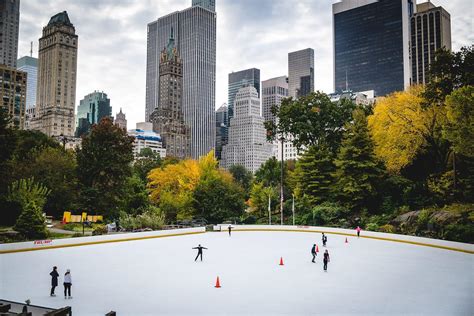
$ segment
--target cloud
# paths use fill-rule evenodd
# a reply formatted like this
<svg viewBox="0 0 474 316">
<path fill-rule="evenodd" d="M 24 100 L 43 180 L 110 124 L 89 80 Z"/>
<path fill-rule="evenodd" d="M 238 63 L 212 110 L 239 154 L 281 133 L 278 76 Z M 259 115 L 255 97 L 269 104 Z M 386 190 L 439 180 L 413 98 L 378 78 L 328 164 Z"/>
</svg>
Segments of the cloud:
<svg viewBox="0 0 474 316">
<path fill-rule="evenodd" d="M 43 28 L 54 14 L 66 10 L 79 36 L 77 99 L 76 104 L 87 94 L 95 90 L 104 91 L 110 97 L 114 115 L 121 107 L 126 114 L 131 129 L 145 117 L 146 44 L 147 24 L 166 14 L 189 7 L 192 0 L 29 0 L 21 2 L 19 56 L 29 55 L 30 41 L 34 42 L 34 56 L 37 56 L 38 42 Z M 217 14 L 217 52 L 216 107 L 227 101 L 227 87 L 228 73 L 253 67 L 261 69 L 261 80 L 288 74 L 287 58 L 288 52 L 310 47 L 315 50 L 315 88 L 330 93 L 333 85 L 332 32 L 332 3 L 336 1 L 324 0 L 216 0 Z M 451 15 L 453 50 L 474 43 L 473 2 L 464 0 L 438 0 L 433 3 L 443 6 Z"/>
</svg>

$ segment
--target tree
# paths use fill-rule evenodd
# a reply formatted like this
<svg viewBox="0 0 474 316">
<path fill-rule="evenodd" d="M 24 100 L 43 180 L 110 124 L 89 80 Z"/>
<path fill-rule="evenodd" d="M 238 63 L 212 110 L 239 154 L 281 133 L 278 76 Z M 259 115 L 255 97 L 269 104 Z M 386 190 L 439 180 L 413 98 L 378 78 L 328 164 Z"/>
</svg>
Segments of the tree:
<svg viewBox="0 0 474 316">
<path fill-rule="evenodd" d="M 254 182 L 251 189 L 250 194 L 249 204 L 251 212 L 257 213 L 261 217 L 268 217 L 268 200 L 270 196 L 271 208 L 272 212 L 276 207 L 279 202 L 279 193 L 276 187 L 270 186 L 266 186 L 261 182 Z"/>
<path fill-rule="evenodd" d="M 281 172 L 281 168 L 280 163 L 274 156 L 265 161 L 255 173 L 255 181 L 263 183 L 263 185 L 267 187 L 270 186 L 279 186 L 280 182 Z"/>
<path fill-rule="evenodd" d="M 399 173 L 402 169 L 415 163 L 415 159 L 422 158 L 425 163 L 434 165 L 426 172 L 440 172 L 445 166 L 449 147 L 442 136 L 442 127 L 446 118 L 444 106 L 433 106 L 426 108 L 421 105 L 424 101 L 422 95 L 424 90 L 420 85 L 403 92 L 396 92 L 378 101 L 374 110 L 374 114 L 367 117 L 371 136 L 375 143 L 375 155 L 384 162 L 387 170 L 393 173 Z"/>
<path fill-rule="evenodd" d="M 146 187 L 146 183 L 136 174 L 128 178 L 124 186 L 124 192 L 122 200 L 122 204 L 121 208 L 124 213 L 135 215 L 141 213 L 150 206 L 149 196 Z"/>
<path fill-rule="evenodd" d="M 468 85 L 474 85 L 474 45 L 462 47 L 459 52 L 452 52 L 445 48 L 440 49 L 436 52 L 434 60 L 430 63 L 429 81 L 423 94 L 426 101 L 423 105 L 440 105 L 444 103 L 446 97 L 455 90 Z"/>
<path fill-rule="evenodd" d="M 232 165 L 228 170 L 233 177 L 235 181 L 241 185 L 244 190 L 246 197 L 248 197 L 250 192 L 251 184 L 252 184 L 253 176 L 252 172 L 246 169 L 244 166 L 240 165 Z"/>
<path fill-rule="evenodd" d="M 22 235 L 29 239 L 41 239 L 47 237 L 48 234 L 46 228 L 45 219 L 43 215 L 40 207 L 33 201 L 28 201 L 25 206 L 17 221 L 13 229 L 18 232 Z"/>
<path fill-rule="evenodd" d="M 474 158 L 474 86 L 465 86 L 448 95 L 446 99 L 447 119 L 444 126 L 444 136 L 451 142 L 456 153 L 461 154 L 465 156 Z"/>
<path fill-rule="evenodd" d="M 78 169 L 78 177 L 81 188 L 81 195 L 82 207 L 89 212 L 100 212 L 109 217 L 117 217 L 119 208 L 120 202 L 127 179 L 131 174 L 131 167 L 130 165 L 133 160 L 132 146 L 133 138 L 128 136 L 125 130 L 115 125 L 109 117 L 104 117 L 99 124 L 94 125 L 90 133 L 82 138 L 82 148 L 78 150 L 77 155 Z"/>
<path fill-rule="evenodd" d="M 296 100 L 291 98 L 283 99 L 280 107 L 273 109 L 274 114 L 278 117 L 278 125 L 275 125 L 270 122 L 265 123 L 270 136 L 277 137 L 281 134 L 286 135 L 291 135 L 292 143 L 299 149 L 306 147 L 320 145 L 324 145 L 334 150 L 336 150 L 342 138 L 343 126 L 351 118 L 351 114 L 355 106 L 353 102 L 347 99 L 344 99 L 337 103 L 331 102 L 327 94 L 318 91 Z"/>
<path fill-rule="evenodd" d="M 8 186 L 12 179 L 12 170 L 13 166 L 10 161 L 17 143 L 17 136 L 14 129 L 10 128 L 11 119 L 6 108 L 0 107 L 0 224 L 6 225 L 13 224 L 18 214 L 12 213 L 12 206 L 6 200 L 6 195 Z"/>
<path fill-rule="evenodd" d="M 353 122 L 346 125 L 346 129 L 342 143 L 337 158 L 334 163 L 337 169 L 334 175 L 335 180 L 335 184 L 333 188 L 334 194 L 338 199 L 351 207 L 352 209 L 361 210 L 366 207 L 375 206 L 374 200 L 377 196 L 377 187 L 380 182 L 382 175 L 382 170 L 374 154 L 374 146 L 369 134 L 366 117 L 362 110 L 355 110 L 353 114 Z"/>
<path fill-rule="evenodd" d="M 334 156 L 328 148 L 324 146 L 311 146 L 302 156 L 298 162 L 296 167 L 297 181 L 297 192 L 306 195 L 311 202 L 316 203 L 321 203 L 331 199 L 332 195 L 331 187 L 333 183 L 333 173 L 335 170 L 334 161 Z"/>
<path fill-rule="evenodd" d="M 155 153 L 149 148 L 143 148 L 140 153 L 137 157 L 133 164 L 133 170 L 134 174 L 138 175 L 141 180 L 145 183 L 147 182 L 147 176 L 151 170 L 159 167 L 163 164 L 159 153 Z"/>
</svg>

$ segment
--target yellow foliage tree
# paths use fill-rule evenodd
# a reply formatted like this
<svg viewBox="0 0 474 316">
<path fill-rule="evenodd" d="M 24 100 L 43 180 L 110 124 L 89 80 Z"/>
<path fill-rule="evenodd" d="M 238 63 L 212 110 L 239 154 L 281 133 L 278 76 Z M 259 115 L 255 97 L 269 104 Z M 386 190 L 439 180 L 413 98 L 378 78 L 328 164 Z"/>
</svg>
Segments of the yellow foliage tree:
<svg viewBox="0 0 474 316">
<path fill-rule="evenodd" d="M 446 118 L 445 109 L 441 106 L 433 105 L 426 107 L 422 106 L 424 100 L 422 96 L 424 89 L 422 86 L 415 86 L 406 91 L 393 93 L 386 97 L 377 100 L 373 115 L 369 116 L 368 121 L 370 132 L 375 144 L 375 154 L 385 163 L 386 167 L 390 172 L 397 173 L 403 168 L 409 165 L 415 158 L 419 154 L 425 150 L 427 146 L 431 146 L 436 153 L 441 137 L 442 125 Z"/>
</svg>

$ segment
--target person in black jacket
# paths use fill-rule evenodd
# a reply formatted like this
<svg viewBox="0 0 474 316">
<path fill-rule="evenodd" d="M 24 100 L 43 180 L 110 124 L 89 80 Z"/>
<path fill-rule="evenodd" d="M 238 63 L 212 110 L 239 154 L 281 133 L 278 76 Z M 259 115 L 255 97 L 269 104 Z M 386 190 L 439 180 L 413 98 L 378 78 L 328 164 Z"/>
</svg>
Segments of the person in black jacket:
<svg viewBox="0 0 474 316">
<path fill-rule="evenodd" d="M 58 279 L 59 275 L 57 271 L 57 267 L 55 265 L 52 272 L 50 272 L 51 278 L 52 276 L 51 283 L 51 287 L 50 296 L 56 296 L 54 292 L 56 287 L 58 286 Z"/>
<path fill-rule="evenodd" d="M 323 267 L 324 271 L 327 271 L 327 265 L 329 261 L 330 263 L 330 259 L 329 255 L 328 250 L 325 250 L 323 261 L 324 265 Z"/>
<path fill-rule="evenodd" d="M 314 244 L 311 250 L 311 253 L 313 257 L 312 258 L 312 262 L 315 263 L 315 258 L 317 255 L 316 248 L 316 244 Z"/>
<path fill-rule="evenodd" d="M 327 240 L 327 236 L 323 233 L 322 234 L 322 239 L 323 247 L 326 247 Z"/>
<path fill-rule="evenodd" d="M 201 258 L 201 262 L 202 260 L 202 254 L 203 254 L 202 250 L 205 249 L 207 250 L 209 248 L 202 247 L 199 243 L 198 247 L 191 248 L 194 249 L 198 249 L 198 251 L 197 255 L 195 259 L 195 261 L 197 260 L 200 255 Z"/>
<path fill-rule="evenodd" d="M 229 236 L 231 236 L 231 231 L 233 227 L 230 225 L 229 224 L 228 229 Z"/>
</svg>

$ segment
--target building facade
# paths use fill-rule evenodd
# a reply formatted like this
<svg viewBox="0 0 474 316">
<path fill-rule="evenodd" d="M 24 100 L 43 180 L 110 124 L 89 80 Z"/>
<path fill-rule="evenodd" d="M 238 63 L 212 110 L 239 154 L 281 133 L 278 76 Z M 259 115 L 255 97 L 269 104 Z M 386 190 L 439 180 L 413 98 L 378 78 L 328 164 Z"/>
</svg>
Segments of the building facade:
<svg viewBox="0 0 474 316">
<path fill-rule="evenodd" d="M 241 165 L 252 172 L 256 172 L 262 164 L 272 156 L 273 152 L 273 145 L 266 141 L 266 131 L 264 127 L 264 119 L 261 115 L 260 102 L 256 89 L 250 85 L 239 89 L 234 102 L 235 106 L 235 111 L 234 116 L 230 120 L 228 143 L 223 146 L 222 157 L 220 164 L 223 168 L 228 168 L 233 165 Z"/>
<path fill-rule="evenodd" d="M 128 135 L 134 137 L 133 148 L 133 153 L 136 160 L 138 156 L 144 148 L 150 148 L 154 153 L 158 153 L 162 159 L 166 157 L 166 150 L 167 149 L 163 148 L 161 139 L 160 135 L 152 131 L 153 126 L 152 123 L 146 122 L 141 122 L 136 124 L 136 129 L 128 130 Z"/>
<path fill-rule="evenodd" d="M 190 146 L 189 127 L 185 125 L 183 116 L 182 101 L 182 95 L 183 91 L 182 82 L 183 82 L 182 61 L 174 41 L 173 29 L 171 29 L 171 35 L 168 43 L 161 53 L 159 66 L 160 76 L 159 80 L 160 84 L 159 90 L 160 92 L 159 105 L 153 112 L 150 119 L 153 123 L 153 130 L 160 134 L 164 148 L 166 148 L 167 155 L 182 159 L 186 158 L 190 156 Z"/>
<path fill-rule="evenodd" d="M 222 104 L 216 111 L 216 146 L 215 155 L 218 160 L 221 160 L 222 156 L 222 149 L 223 145 L 227 144 L 228 134 L 228 108 L 226 103 Z"/>
<path fill-rule="evenodd" d="M 160 53 L 167 44 L 172 27 L 174 31 L 175 45 L 180 54 L 183 65 L 183 78 L 182 103 L 185 123 L 190 129 L 190 149 L 191 157 L 197 158 L 206 154 L 215 147 L 215 89 L 216 67 L 216 21 L 215 2 L 213 6 L 211 1 L 195 1 L 191 8 L 169 14 L 160 18 L 156 21 L 148 24 L 147 37 L 146 101 L 146 121 L 150 121 L 151 114 L 160 104 L 159 80 L 160 76 L 159 69 Z"/>
<path fill-rule="evenodd" d="M 103 117 L 112 117 L 112 108 L 110 105 L 110 100 L 104 92 L 95 91 L 85 96 L 82 100 L 81 99 L 77 110 L 76 123 L 76 137 L 80 137 L 83 135 L 88 133 L 94 124 L 98 124 Z"/>
<path fill-rule="evenodd" d="M 410 24 L 411 34 L 411 63 L 412 69 L 411 71 L 413 84 L 425 84 L 429 79 L 429 66 L 434 59 L 436 50 L 444 47 L 451 51 L 451 35 L 450 14 L 440 6 L 436 7 L 432 2 L 424 2 L 416 6 L 416 12 L 411 18 Z"/>
<path fill-rule="evenodd" d="M 234 103 L 235 97 L 240 88 L 244 87 L 249 85 L 254 87 L 257 91 L 259 98 L 260 96 L 260 70 L 255 68 L 229 73 L 228 78 L 228 115 L 230 120 L 233 116 L 234 112 Z"/>
<path fill-rule="evenodd" d="M 409 21 L 415 10 L 413 0 L 344 0 L 334 3 L 332 7 L 333 15 L 334 71 L 334 91 L 338 92 L 350 89 L 356 91 L 374 90 L 377 96 L 383 96 L 395 91 L 401 91 L 409 86 L 411 74 L 409 53 Z"/>
<path fill-rule="evenodd" d="M 25 56 L 17 60 L 17 69 L 23 71 L 27 73 L 27 81 L 26 104 L 26 109 L 30 109 L 34 107 L 36 102 L 37 77 L 38 59 L 33 57 Z"/>
<path fill-rule="evenodd" d="M 20 7 L 20 0 L 0 0 L 0 65 L 6 65 L 14 68 L 17 66 L 18 50 L 19 25 Z"/>
<path fill-rule="evenodd" d="M 26 97 L 27 81 L 27 73 L 5 65 L 0 65 L 0 94 L 1 100 L 0 107 L 7 109 L 8 113 L 12 119 L 11 125 L 16 128 L 23 129 L 25 124 Z"/>
<path fill-rule="evenodd" d="M 119 126 L 121 128 L 127 130 L 127 124 L 126 115 L 122 112 L 122 108 L 120 108 L 120 112 L 116 114 L 115 121 L 114 119 L 114 124 Z"/>
<path fill-rule="evenodd" d="M 265 121 L 271 121 L 275 124 L 277 124 L 276 117 L 273 115 L 272 110 L 274 107 L 279 109 L 282 99 L 289 97 L 288 96 L 288 77 L 284 76 L 273 78 L 263 81 L 262 82 L 262 113 Z"/>
<path fill-rule="evenodd" d="M 314 51 L 312 48 L 309 48 L 297 51 L 288 53 L 288 88 L 289 96 L 296 98 L 303 96 L 305 96 L 314 91 Z"/>
<path fill-rule="evenodd" d="M 33 122 L 33 128 L 41 131 L 50 136 L 62 135 L 72 137 L 75 133 L 75 107 L 78 41 L 78 35 L 75 34 L 75 29 L 68 16 L 67 12 L 65 11 L 52 16 L 47 26 L 43 28 L 42 36 L 39 41 L 38 76 L 37 94 L 36 101 L 36 116 Z"/>
<path fill-rule="evenodd" d="M 215 0 L 193 0 L 192 2 L 192 6 L 200 6 L 206 9 L 211 11 L 215 11 Z"/>
</svg>

